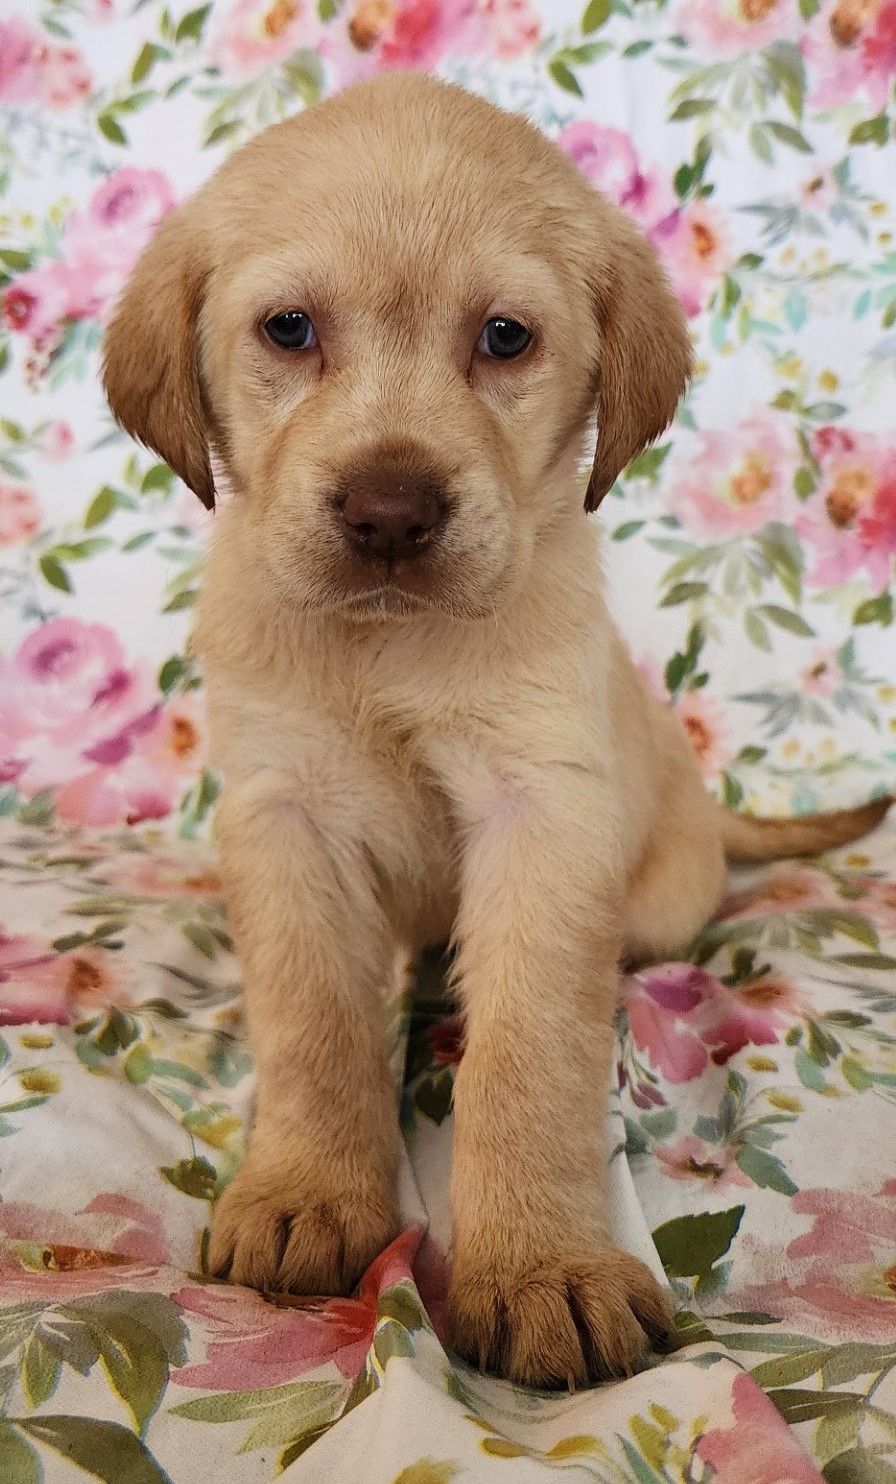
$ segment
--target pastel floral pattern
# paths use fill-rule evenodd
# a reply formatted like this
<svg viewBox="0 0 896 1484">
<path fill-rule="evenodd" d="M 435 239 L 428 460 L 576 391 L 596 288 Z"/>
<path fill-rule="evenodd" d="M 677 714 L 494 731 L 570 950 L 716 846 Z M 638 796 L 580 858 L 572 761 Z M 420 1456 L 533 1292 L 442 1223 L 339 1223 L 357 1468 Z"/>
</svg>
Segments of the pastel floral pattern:
<svg viewBox="0 0 896 1484">
<path fill-rule="evenodd" d="M 188 637 L 212 516 L 156 458 L 113 428 L 97 382 L 102 329 L 134 261 L 162 220 L 234 148 L 264 126 L 383 68 L 429 69 L 530 115 L 655 244 L 688 319 L 696 355 L 692 388 L 671 429 L 628 468 L 600 510 L 611 603 L 648 682 L 683 724 L 709 786 L 732 808 L 800 814 L 896 789 L 896 439 L 892 418 L 896 345 L 896 2 L 888 0 L 307 0 L 62 0 L 7 7 L 0 19 L 0 940 L 0 1476 L 31 1484 L 75 1473 L 124 1484 L 360 1479 L 371 1484 L 469 1484 L 566 1474 L 608 1484 L 876 1484 L 896 1476 L 895 876 L 893 827 L 833 858 L 739 873 L 717 919 L 675 962 L 638 968 L 623 980 L 606 1148 L 613 1237 L 665 1269 L 677 1310 L 678 1350 L 620 1385 L 566 1398 L 523 1393 L 463 1367 L 443 1344 L 453 1080 L 464 1055 L 463 1022 L 435 959 L 422 965 L 416 996 L 387 1006 L 402 1115 L 401 1233 L 347 1298 L 266 1296 L 209 1281 L 204 1262 L 212 1205 L 240 1162 L 253 1094 L 234 951 L 211 843 L 219 782 L 206 766 L 202 685 Z"/>
</svg>

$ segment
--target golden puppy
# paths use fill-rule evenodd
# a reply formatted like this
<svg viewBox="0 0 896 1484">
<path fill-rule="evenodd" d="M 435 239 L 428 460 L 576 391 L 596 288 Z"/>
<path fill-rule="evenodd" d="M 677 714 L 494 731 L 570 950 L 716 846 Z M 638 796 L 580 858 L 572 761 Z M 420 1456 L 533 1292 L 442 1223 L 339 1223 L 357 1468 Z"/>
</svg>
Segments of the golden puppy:
<svg viewBox="0 0 896 1484">
<path fill-rule="evenodd" d="M 603 1107 L 609 1082 L 620 955 L 664 955 L 688 942 L 721 900 L 725 851 L 753 859 L 840 843 L 874 824 L 886 806 L 780 826 L 727 816 L 703 791 L 692 754 L 672 715 L 647 693 L 604 609 L 597 528 L 583 517 L 578 468 L 592 414 L 600 430 L 586 506 L 593 509 L 625 464 L 668 424 L 685 385 L 691 356 L 683 319 L 650 246 L 532 126 L 450 86 L 396 74 L 353 89 L 257 137 L 164 224 L 136 270 L 107 336 L 105 378 L 111 404 L 123 425 L 164 457 L 209 507 L 215 502 L 209 450 L 223 465 L 233 496 L 220 514 L 198 617 L 216 760 L 226 779 L 219 820 L 224 881 L 245 976 L 247 1013 L 258 1067 L 257 1115 L 244 1165 L 217 1205 L 211 1248 L 212 1271 L 264 1289 L 343 1293 L 396 1231 L 394 1180 L 398 1127 L 383 1042 L 381 993 L 397 950 L 452 939 L 468 1038 L 455 1086 L 451 1337 L 461 1353 L 522 1383 L 563 1384 L 629 1372 L 668 1325 L 667 1299 L 645 1266 L 609 1244 L 604 1203 Z"/>
</svg>

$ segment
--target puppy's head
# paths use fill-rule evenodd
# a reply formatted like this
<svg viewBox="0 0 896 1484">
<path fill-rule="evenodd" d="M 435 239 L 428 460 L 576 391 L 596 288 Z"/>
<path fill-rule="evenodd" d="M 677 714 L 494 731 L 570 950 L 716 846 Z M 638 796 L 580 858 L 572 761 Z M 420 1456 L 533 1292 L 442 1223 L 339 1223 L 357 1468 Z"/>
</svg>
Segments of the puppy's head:
<svg viewBox="0 0 896 1484">
<path fill-rule="evenodd" d="M 626 463 L 668 424 L 687 378 L 690 350 L 682 318 L 653 252 L 633 226 L 585 183 L 566 156 L 524 121 L 445 84 L 394 74 L 360 86 L 264 133 L 227 162 L 197 196 L 168 218 L 138 265 L 107 333 L 105 379 L 110 404 L 124 426 L 163 457 L 210 508 L 215 503 L 210 448 L 226 469 L 238 520 L 245 521 L 280 599 L 300 607 L 398 616 L 431 606 L 471 618 L 489 612 L 524 575 L 551 526 L 576 514 L 575 462 L 594 411 L 600 435 L 585 507 L 593 510 Z"/>
</svg>

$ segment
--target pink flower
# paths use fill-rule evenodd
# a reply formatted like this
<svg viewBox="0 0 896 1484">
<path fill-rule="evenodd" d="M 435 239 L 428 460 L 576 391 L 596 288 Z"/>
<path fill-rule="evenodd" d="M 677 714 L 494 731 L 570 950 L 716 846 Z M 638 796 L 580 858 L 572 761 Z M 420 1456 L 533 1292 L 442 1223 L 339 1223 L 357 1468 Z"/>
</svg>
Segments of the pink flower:
<svg viewBox="0 0 896 1484">
<path fill-rule="evenodd" d="M 91 76 L 81 53 L 75 46 L 49 43 L 45 35 L 19 16 L 12 16 L 8 21 L 0 21 L 0 102 L 38 102 L 49 108 L 65 108 L 90 94 L 92 83 Z"/>
<path fill-rule="evenodd" d="M 98 826 L 163 817 L 171 811 L 193 767 L 199 731 L 192 709 L 195 702 L 161 704 L 148 668 L 129 664 L 113 630 L 71 618 L 56 618 L 31 632 L 13 656 L 0 659 L 0 687 L 5 697 L 0 719 L 0 773 L 28 798 L 45 788 L 57 789 L 56 808 L 60 819 Z"/>
<path fill-rule="evenodd" d="M 92 880 L 112 886 L 118 891 L 131 895 L 164 899 L 179 899 L 184 897 L 213 898 L 220 896 L 222 889 L 219 874 L 200 860 L 193 860 L 187 854 L 181 855 L 154 850 L 151 855 L 121 854 L 104 863 L 92 873 Z"/>
<path fill-rule="evenodd" d="M 313 0 L 236 0 L 220 23 L 209 47 L 209 61 L 229 78 L 251 77 L 281 61 L 296 49 L 316 47 L 321 30 Z"/>
<path fill-rule="evenodd" d="M 747 1045 L 775 1044 L 779 1032 L 802 1010 L 798 991 L 784 979 L 769 975 L 730 989 L 705 970 L 683 963 L 671 963 L 633 975 L 627 982 L 627 1006 L 629 1026 L 637 1048 L 648 1056 L 651 1066 L 672 1083 L 688 1082 L 701 1073 L 710 1061 L 721 1066 Z"/>
<path fill-rule="evenodd" d="M 70 315 L 71 308 L 68 275 L 60 262 L 22 272 L 8 285 L 3 298 L 4 319 L 9 329 L 15 332 L 27 334 L 35 346 L 42 346 L 44 342 L 58 334 L 60 321 Z"/>
<path fill-rule="evenodd" d="M 688 315 L 694 316 L 704 308 L 718 279 L 731 259 L 725 243 L 723 221 L 720 213 L 699 199 L 673 212 L 650 230 L 649 235 L 662 257 L 674 289 Z"/>
<path fill-rule="evenodd" d="M 125 988 L 127 975 L 111 951 L 87 944 L 65 953 L 57 953 L 50 943 L 24 935 L 8 936 L 0 924 L 0 1024 L 54 1023 L 67 1024 L 88 1008 L 100 1008 L 110 1003 L 131 1002 Z"/>
<path fill-rule="evenodd" d="M 478 0 L 477 13 L 483 20 L 490 45 L 488 49 L 502 59 L 512 59 L 533 48 L 538 42 L 541 30 L 541 20 L 529 0 Z"/>
<path fill-rule="evenodd" d="M 766 1311 L 795 1329 L 835 1343 L 857 1340 L 873 1343 L 892 1342 L 896 1327 L 896 1180 L 888 1180 L 872 1195 L 853 1190 L 804 1189 L 790 1198 L 792 1212 L 812 1218 L 810 1229 L 784 1246 L 749 1235 L 741 1239 L 744 1258 L 758 1280 L 726 1295 L 726 1306 Z"/>
<path fill-rule="evenodd" d="M 695 1454 L 710 1470 L 713 1484 L 823 1484 L 822 1478 L 771 1401 L 748 1375 L 741 1373 L 732 1382 L 732 1425 L 727 1428 L 715 1428 L 704 1433 L 696 1443 Z"/>
<path fill-rule="evenodd" d="M 803 505 L 794 526 L 814 550 L 815 560 L 807 576 L 817 586 L 836 586 L 864 570 L 876 591 L 883 591 L 891 578 L 896 547 L 896 451 L 872 435 L 824 427 L 816 433 L 812 448 L 820 467 L 820 482 Z"/>
<path fill-rule="evenodd" d="M 57 955 L 49 943 L 24 935 L 10 935 L 0 924 L 0 1024 L 43 1023 L 66 1023 L 68 1019 L 68 1001 Z"/>
<path fill-rule="evenodd" d="M 105 1193 L 95 1196 L 86 1207 L 70 1216 L 32 1203 L 0 1202 L 0 1293 L 6 1299 L 69 1299 L 112 1288 L 157 1287 L 158 1269 L 170 1261 L 162 1222 L 156 1214 L 123 1194 Z"/>
<path fill-rule="evenodd" d="M 752 1183 L 736 1164 L 736 1150 L 706 1145 L 702 1140 L 692 1134 L 680 1138 L 676 1143 L 655 1146 L 653 1152 L 663 1166 L 663 1171 L 668 1177 L 681 1181 L 694 1180 L 710 1182 L 714 1189 L 722 1190 L 731 1186 L 749 1187 Z"/>
<path fill-rule="evenodd" d="M 826 872 L 808 867 L 785 865 L 770 868 L 755 887 L 730 894 L 722 905 L 720 915 L 726 920 L 745 918 L 758 918 L 842 905 L 833 880 Z"/>
<path fill-rule="evenodd" d="M 41 37 L 34 27 L 17 15 L 7 20 L 0 20 L 0 98 L 5 102 L 17 102 L 30 101 L 37 96 L 39 89 L 38 56 L 41 44 Z"/>
<path fill-rule="evenodd" d="M 322 1300 L 277 1298 L 273 1303 L 246 1289 L 226 1286 L 184 1288 L 174 1296 L 184 1310 L 200 1315 L 205 1320 L 208 1337 L 205 1361 L 179 1369 L 176 1379 L 182 1386 L 253 1390 L 281 1383 L 330 1363 L 335 1364 L 346 1379 L 353 1379 L 362 1368 L 373 1338 L 379 1297 L 392 1285 L 415 1276 L 429 1308 L 441 1301 L 445 1286 L 444 1259 L 419 1228 L 409 1228 L 391 1243 L 366 1271 L 355 1298 Z"/>
<path fill-rule="evenodd" d="M 642 171 L 631 137 L 621 130 L 581 120 L 569 125 L 560 132 L 557 141 L 596 188 L 631 215 L 646 229 L 655 228 L 676 209 L 676 198 L 668 181 L 657 171 Z"/>
<path fill-rule="evenodd" d="M 896 933 L 896 881 L 888 879 L 863 878 L 861 907 L 864 913 L 879 927 L 886 931 Z"/>
<path fill-rule="evenodd" d="M 37 350 L 59 337 L 65 322 L 86 318 L 105 319 L 138 257 L 174 200 L 169 183 L 160 171 L 124 167 L 112 173 L 94 192 L 85 211 L 72 213 L 64 229 L 60 259 L 20 274 L 8 285 L 3 302 L 5 320 L 11 330 L 28 335 Z"/>
<path fill-rule="evenodd" d="M 673 703 L 673 710 L 684 729 L 699 762 L 703 775 L 708 779 L 716 777 L 731 757 L 732 753 L 724 721 L 724 713 L 721 705 L 702 691 L 689 691 Z"/>
<path fill-rule="evenodd" d="M 339 28 L 327 38 L 321 49 L 332 58 L 342 84 L 388 69 L 433 70 L 448 53 L 465 55 L 503 46 L 517 44 L 526 7 L 499 0 L 490 6 L 487 0 L 358 0 L 348 6 Z"/>
<path fill-rule="evenodd" d="M 16 545 L 34 535 L 40 529 L 41 512 L 34 493 L 28 486 L 11 482 L 0 476 L 0 547 Z"/>
<path fill-rule="evenodd" d="M 41 97 L 44 104 L 52 108 L 63 109 L 90 95 L 92 84 L 92 78 L 83 56 L 76 47 L 69 45 L 49 45 L 42 48 L 41 61 Z"/>
<path fill-rule="evenodd" d="M 48 424 L 40 431 L 39 448 L 47 459 L 58 460 L 66 457 L 72 452 L 75 442 L 74 431 L 68 423 L 60 420 Z"/>
<path fill-rule="evenodd" d="M 681 456 L 671 472 L 669 484 L 669 506 L 686 527 L 712 539 L 754 532 L 772 520 L 788 517 L 794 505 L 792 482 L 797 463 L 797 451 L 789 421 L 780 414 L 768 411 L 752 415 L 730 429 L 705 431 L 699 435 L 697 450 Z"/>
<path fill-rule="evenodd" d="M 796 37 L 799 33 L 800 19 L 794 0 L 683 0 L 678 9 L 677 28 L 698 53 L 715 57 L 730 57 L 767 46 L 773 41 Z"/>
<path fill-rule="evenodd" d="M 806 27 L 801 45 L 810 74 L 809 102 L 817 108 L 830 108 L 850 101 L 858 95 L 864 95 L 873 111 L 885 108 L 896 69 L 896 0 L 828 0 Z"/>
<path fill-rule="evenodd" d="M 829 698 L 832 694 L 840 673 L 835 651 L 830 648 L 816 648 L 813 658 L 809 665 L 800 672 L 801 688 L 804 694 L 822 698 Z"/>
</svg>

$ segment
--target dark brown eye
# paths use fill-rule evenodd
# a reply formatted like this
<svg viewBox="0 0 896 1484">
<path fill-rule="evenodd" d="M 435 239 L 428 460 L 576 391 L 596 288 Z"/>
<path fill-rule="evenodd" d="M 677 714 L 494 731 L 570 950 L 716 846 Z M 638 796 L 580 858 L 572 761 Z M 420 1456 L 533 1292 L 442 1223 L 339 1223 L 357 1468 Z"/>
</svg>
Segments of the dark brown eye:
<svg viewBox="0 0 896 1484">
<path fill-rule="evenodd" d="M 490 319 L 486 324 L 480 336 L 477 347 L 482 352 L 492 357 L 506 359 L 517 357 L 527 349 L 532 340 L 532 334 L 524 324 L 507 317 L 501 316 Z"/>
<path fill-rule="evenodd" d="M 264 325 L 265 333 L 272 342 L 279 347 L 287 350 L 298 351 L 309 349 L 316 345 L 317 341 L 313 325 L 308 315 L 299 310 L 289 310 L 269 318 Z"/>
</svg>

